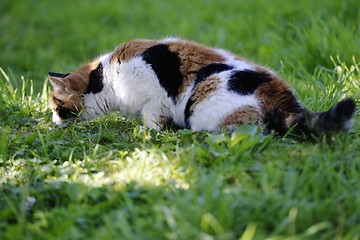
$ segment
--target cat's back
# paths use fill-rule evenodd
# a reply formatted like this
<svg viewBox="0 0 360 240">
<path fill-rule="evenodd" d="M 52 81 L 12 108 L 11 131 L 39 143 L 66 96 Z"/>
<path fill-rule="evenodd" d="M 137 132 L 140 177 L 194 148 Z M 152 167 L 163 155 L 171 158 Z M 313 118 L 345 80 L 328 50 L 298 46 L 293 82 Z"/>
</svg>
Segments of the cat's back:
<svg viewBox="0 0 360 240">
<path fill-rule="evenodd" d="M 246 67 L 257 68 L 262 68 L 262 66 L 254 63 L 242 57 L 224 49 L 210 47 L 193 41 L 190 41 L 179 38 L 166 38 L 158 40 L 142 39 L 137 39 L 126 42 L 119 45 L 112 54 L 110 62 L 116 62 L 121 63 L 126 62 L 134 58 L 139 57 L 143 59 L 147 62 L 168 65 L 175 64 L 179 65 L 180 71 L 184 77 L 186 77 L 197 72 L 203 67 L 213 63 L 223 62 L 230 65 L 240 67 L 245 64 Z"/>
<path fill-rule="evenodd" d="M 197 75 L 210 72 L 219 72 L 223 71 L 224 65 L 240 69 L 258 69 L 262 67 L 228 51 L 221 49 L 209 47 L 199 43 L 178 38 L 166 38 L 158 40 L 138 39 L 123 43 L 117 47 L 110 58 L 110 62 L 120 64 L 128 62 L 136 58 L 141 60 L 150 66 L 158 78 L 162 86 L 168 91 L 170 96 L 174 98 L 192 84 Z M 266 68 L 261 71 L 268 71 Z"/>
<path fill-rule="evenodd" d="M 149 48 L 160 48 L 165 46 L 169 51 L 178 53 L 179 57 L 182 59 L 187 59 L 193 57 L 198 57 L 202 60 L 213 61 L 221 61 L 225 59 L 216 49 L 191 41 L 189 41 L 179 38 L 165 38 L 160 40 L 142 39 L 137 39 L 126 42 L 119 45 L 115 50 L 112 56 L 112 61 L 117 60 L 120 62 L 126 61 L 133 57 L 140 56 Z"/>
</svg>

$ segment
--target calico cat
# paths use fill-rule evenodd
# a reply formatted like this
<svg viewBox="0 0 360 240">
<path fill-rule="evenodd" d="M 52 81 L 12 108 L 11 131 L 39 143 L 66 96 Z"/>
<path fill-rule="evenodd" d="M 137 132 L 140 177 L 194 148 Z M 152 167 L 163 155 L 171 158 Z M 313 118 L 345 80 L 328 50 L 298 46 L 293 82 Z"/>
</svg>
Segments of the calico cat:
<svg viewBox="0 0 360 240">
<path fill-rule="evenodd" d="M 274 72 L 260 65 L 255 64 L 225 50 L 212 48 L 193 42 L 175 38 L 168 38 L 160 40 L 134 40 L 120 45 L 112 52 L 104 55 L 68 74 L 49 73 L 53 91 L 50 98 L 50 104 L 53 114 L 53 120 L 57 125 L 65 120 L 77 117 L 87 120 L 93 119 L 98 115 L 118 110 L 126 114 L 142 114 L 145 126 L 160 130 L 168 120 L 172 120 L 178 127 L 191 129 L 195 131 L 218 131 L 224 129 L 232 131 L 241 124 L 253 124 L 262 128 L 264 134 L 268 133 L 273 130 L 280 135 L 287 133 L 290 129 L 307 134 L 320 135 L 349 130 L 354 122 L 355 108 L 355 101 L 350 98 L 341 101 L 327 111 L 318 113 L 312 112 L 302 107 L 293 94 L 287 83 L 279 78 Z"/>
</svg>

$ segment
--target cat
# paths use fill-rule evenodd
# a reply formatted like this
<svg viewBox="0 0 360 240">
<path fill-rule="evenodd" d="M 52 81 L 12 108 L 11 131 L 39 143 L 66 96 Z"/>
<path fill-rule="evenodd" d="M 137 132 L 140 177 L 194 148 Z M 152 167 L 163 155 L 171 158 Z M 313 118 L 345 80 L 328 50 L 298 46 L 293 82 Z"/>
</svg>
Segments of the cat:
<svg viewBox="0 0 360 240">
<path fill-rule="evenodd" d="M 280 135 L 286 134 L 290 130 L 308 135 L 327 135 L 334 132 L 348 131 L 353 126 L 356 107 L 355 102 L 352 98 L 344 99 L 327 111 L 323 112 L 312 112 L 302 107 L 292 92 L 288 84 L 268 68 L 254 63 L 223 49 L 211 48 L 194 42 L 176 38 L 166 38 L 159 40 L 148 40 L 138 39 L 121 44 L 114 51 L 99 57 L 71 73 L 63 74 L 49 72 L 49 78 L 53 88 L 50 96 L 49 103 L 53 113 L 53 123 L 60 124 L 69 119 L 79 117 L 85 120 L 90 120 L 100 115 L 117 110 L 125 114 L 141 114 L 145 126 L 159 130 L 171 119 L 179 128 L 187 128 L 196 131 L 216 131 L 227 130 L 232 131 L 242 124 L 251 124 L 260 127 L 263 133 L 267 134 L 273 131 Z"/>
</svg>

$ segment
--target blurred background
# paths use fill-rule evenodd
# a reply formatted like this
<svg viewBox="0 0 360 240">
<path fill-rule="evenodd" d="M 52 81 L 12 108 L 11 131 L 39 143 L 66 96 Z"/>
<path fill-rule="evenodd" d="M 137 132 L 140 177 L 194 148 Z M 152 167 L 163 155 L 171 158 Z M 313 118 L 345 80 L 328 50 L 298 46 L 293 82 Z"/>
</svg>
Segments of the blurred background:
<svg viewBox="0 0 360 240">
<path fill-rule="evenodd" d="M 228 1 L 208 0 L 190 1 L 184 0 L 164 1 L 142 0 L 129 0 L 115 1 L 111 0 L 93 1 L 88 0 L 70 1 L 26 0 L 22 1 L 0 0 L 0 66 L 4 71 L 15 79 L 24 78 L 34 80 L 36 89 L 40 89 L 47 77 L 47 71 L 69 72 L 81 64 L 101 54 L 114 49 L 119 43 L 136 38 L 161 38 L 169 36 L 176 36 L 200 42 L 204 44 L 227 49 L 281 72 L 285 76 L 302 69 L 312 74 L 317 66 L 335 67 L 329 56 L 337 57 L 346 63 L 351 64 L 354 56 L 358 61 L 360 50 L 360 5 L 358 0 L 302 0 L 294 1 L 272 0 L 232 0 Z"/>
</svg>

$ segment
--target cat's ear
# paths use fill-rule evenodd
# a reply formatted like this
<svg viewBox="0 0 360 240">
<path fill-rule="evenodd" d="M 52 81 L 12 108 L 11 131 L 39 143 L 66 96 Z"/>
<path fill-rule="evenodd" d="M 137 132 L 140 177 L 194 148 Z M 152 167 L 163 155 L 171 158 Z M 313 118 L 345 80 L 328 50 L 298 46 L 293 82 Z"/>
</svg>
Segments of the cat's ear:
<svg viewBox="0 0 360 240">
<path fill-rule="evenodd" d="M 66 90 L 67 86 L 66 85 L 66 81 L 65 83 L 64 79 L 68 74 L 63 74 L 51 72 L 49 72 L 49 79 L 53 87 L 54 91 L 57 91 Z"/>
<path fill-rule="evenodd" d="M 50 82 L 53 87 L 54 91 L 58 91 L 65 90 L 66 88 L 64 80 L 62 78 L 52 77 L 50 75 L 49 81 L 50 79 Z"/>
</svg>

